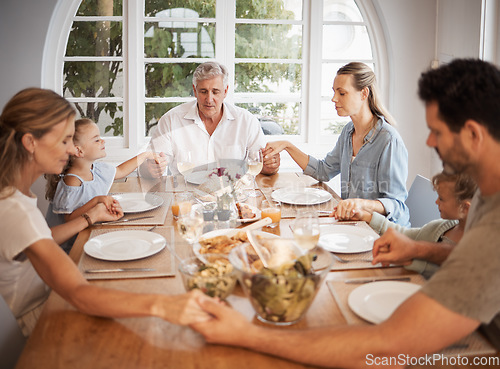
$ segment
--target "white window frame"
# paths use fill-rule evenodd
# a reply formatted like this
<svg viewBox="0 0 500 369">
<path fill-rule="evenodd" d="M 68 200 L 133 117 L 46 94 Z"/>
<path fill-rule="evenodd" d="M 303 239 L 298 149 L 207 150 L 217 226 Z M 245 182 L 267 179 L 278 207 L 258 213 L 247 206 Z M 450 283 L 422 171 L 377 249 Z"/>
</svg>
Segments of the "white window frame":
<svg viewBox="0 0 500 369">
<path fill-rule="evenodd" d="M 122 20 L 128 26 L 123 28 L 123 65 L 125 73 L 123 104 L 124 137 L 106 137 L 108 160 L 120 162 L 135 155 L 146 146 L 148 139 L 144 137 L 144 102 L 152 102 L 144 97 L 144 81 L 143 30 L 144 18 L 141 1 L 132 0 L 124 0 L 123 17 L 96 17 L 96 20 Z M 303 24 L 302 64 L 303 78 L 302 84 L 301 135 L 285 137 L 310 155 L 321 157 L 334 147 L 337 136 L 322 137 L 319 127 L 320 117 L 319 105 L 314 107 L 313 103 L 321 101 L 321 58 L 312 58 L 311 55 L 321 55 L 322 41 L 322 1 L 304 0 L 302 21 L 288 21 L 293 24 Z M 47 33 L 42 64 L 42 87 L 49 88 L 62 94 L 62 83 L 64 56 L 70 30 L 81 0 L 58 0 Z M 390 52 L 387 46 L 384 28 L 378 15 L 380 13 L 375 0 L 355 0 L 361 13 L 372 44 L 373 60 L 383 99 L 390 111 L 392 103 L 393 79 Z M 230 77 L 230 93 L 228 100 L 234 102 L 245 102 L 249 96 L 241 93 L 234 94 L 234 54 L 235 24 L 243 20 L 234 19 L 235 7 L 235 0 L 217 0 L 216 5 L 216 46 L 215 53 L 217 60 L 228 66 Z M 126 58 L 128 50 L 141 50 L 134 54 L 134 58 Z M 171 98 L 155 98 L 154 102 L 170 102 Z M 267 140 L 283 139 L 283 136 L 266 136 Z M 290 167 L 290 161 L 284 160 L 281 167 Z M 188 62 L 202 62 L 208 59 L 193 59 Z M 261 23 L 274 23 L 270 20 Z"/>
</svg>

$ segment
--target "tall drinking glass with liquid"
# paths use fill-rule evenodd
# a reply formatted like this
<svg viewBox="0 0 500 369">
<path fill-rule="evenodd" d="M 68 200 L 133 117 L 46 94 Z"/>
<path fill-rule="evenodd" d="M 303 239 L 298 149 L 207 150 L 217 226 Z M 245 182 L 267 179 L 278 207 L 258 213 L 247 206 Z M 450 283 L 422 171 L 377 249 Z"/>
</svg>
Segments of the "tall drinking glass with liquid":
<svg viewBox="0 0 500 369">
<path fill-rule="evenodd" d="M 249 194 L 250 197 L 258 197 L 262 194 L 258 191 L 256 191 L 257 186 L 256 183 L 256 177 L 261 171 L 263 167 L 263 157 L 261 149 L 254 150 L 249 148 L 247 151 L 246 160 L 248 167 L 247 173 L 253 177 L 253 190 Z"/>
<path fill-rule="evenodd" d="M 314 248 L 319 240 L 320 234 L 320 227 L 318 217 L 315 212 L 306 212 L 304 213 L 300 213 L 294 221 L 293 224 L 293 231 L 294 239 L 298 246 L 305 250 L 309 250 Z"/>
</svg>

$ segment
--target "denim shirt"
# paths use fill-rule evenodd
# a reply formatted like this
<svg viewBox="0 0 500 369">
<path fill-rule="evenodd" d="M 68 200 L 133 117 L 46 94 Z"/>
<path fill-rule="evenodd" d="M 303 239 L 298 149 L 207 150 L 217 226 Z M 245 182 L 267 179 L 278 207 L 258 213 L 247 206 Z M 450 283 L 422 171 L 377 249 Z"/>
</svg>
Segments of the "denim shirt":
<svg viewBox="0 0 500 369">
<path fill-rule="evenodd" d="M 380 201 L 384 207 L 389 220 L 403 226 L 409 226 L 409 211 L 405 203 L 407 197 L 406 182 L 408 174 L 408 152 L 401 137 L 394 127 L 387 123 L 384 118 L 380 117 L 376 124 L 365 137 L 363 145 L 353 161 L 352 136 L 354 132 L 354 125 L 350 121 L 343 129 L 337 143 L 332 151 L 322 160 L 310 157 L 304 173 L 311 176 L 320 181 L 327 181 L 341 173 L 341 198 L 345 199 L 352 198 L 358 198 L 376 200 Z"/>
</svg>

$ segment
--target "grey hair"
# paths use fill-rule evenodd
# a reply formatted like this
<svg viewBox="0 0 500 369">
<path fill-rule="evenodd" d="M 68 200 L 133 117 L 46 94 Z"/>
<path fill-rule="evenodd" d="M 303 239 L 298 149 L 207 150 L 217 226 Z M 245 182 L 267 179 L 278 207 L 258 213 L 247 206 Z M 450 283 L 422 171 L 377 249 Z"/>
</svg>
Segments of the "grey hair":
<svg viewBox="0 0 500 369">
<path fill-rule="evenodd" d="M 214 78 L 218 76 L 223 76 L 223 81 L 224 87 L 228 87 L 228 82 L 229 76 L 227 68 L 223 65 L 217 62 L 211 61 L 213 62 L 206 62 L 199 65 L 194 72 L 192 82 L 196 88 L 198 81 L 200 81 Z"/>
</svg>

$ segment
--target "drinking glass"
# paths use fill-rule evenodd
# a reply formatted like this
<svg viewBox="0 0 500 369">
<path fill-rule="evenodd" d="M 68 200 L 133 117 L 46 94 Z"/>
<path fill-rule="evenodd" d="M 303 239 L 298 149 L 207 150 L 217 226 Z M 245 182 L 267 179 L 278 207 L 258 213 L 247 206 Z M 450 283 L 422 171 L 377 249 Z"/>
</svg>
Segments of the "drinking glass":
<svg viewBox="0 0 500 369">
<path fill-rule="evenodd" d="M 299 214 L 293 223 L 293 231 L 294 239 L 298 246 L 305 250 L 309 250 L 313 249 L 316 245 L 319 239 L 320 233 L 320 228 L 317 214 L 314 212 L 307 212 Z"/>
<path fill-rule="evenodd" d="M 179 216 L 177 219 L 177 227 L 179 232 L 183 238 L 191 244 L 197 242 L 202 232 L 204 223 L 203 216 L 202 206 L 200 204 L 192 203 L 189 211 L 183 212 L 183 210 L 187 210 L 181 207 L 179 210 Z"/>
<path fill-rule="evenodd" d="M 263 157 L 261 149 L 255 150 L 247 149 L 246 160 L 248 167 L 247 173 L 253 177 L 253 189 L 248 195 L 251 197 L 258 197 L 262 194 L 258 191 L 256 191 L 257 186 L 256 181 L 256 177 L 261 171 L 263 167 Z"/>
<path fill-rule="evenodd" d="M 195 166 L 194 159 L 194 153 L 191 151 L 183 151 L 178 154 L 177 159 L 177 168 L 179 172 L 183 175 L 186 188 L 187 188 L 187 186 L 186 175 L 190 173 Z"/>
<path fill-rule="evenodd" d="M 279 223 L 281 219 L 281 204 L 279 201 L 271 199 L 267 199 L 262 201 L 261 208 L 261 218 L 263 219 L 267 217 L 271 218 L 272 223 L 267 226 L 271 227 L 276 227 Z"/>
</svg>

